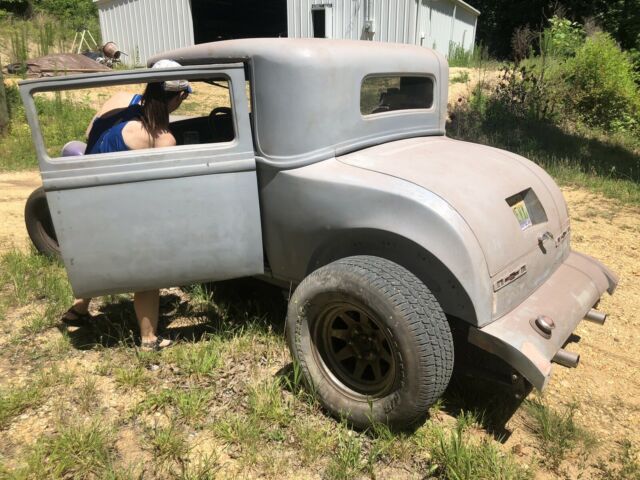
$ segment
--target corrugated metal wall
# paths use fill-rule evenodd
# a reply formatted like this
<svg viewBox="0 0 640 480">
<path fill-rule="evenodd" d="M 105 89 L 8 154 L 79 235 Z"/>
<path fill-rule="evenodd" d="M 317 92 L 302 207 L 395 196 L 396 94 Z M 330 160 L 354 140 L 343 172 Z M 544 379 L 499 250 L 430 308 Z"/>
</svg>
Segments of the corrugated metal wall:
<svg viewBox="0 0 640 480">
<path fill-rule="evenodd" d="M 333 38 L 359 39 L 370 39 L 379 41 L 417 44 L 436 49 L 447 56 L 451 42 L 462 45 L 467 49 L 473 48 L 475 37 L 475 26 L 476 14 L 453 0 L 373 0 L 373 10 L 370 16 L 374 19 L 374 35 L 368 34 L 365 30 L 365 12 L 367 0 L 287 0 L 289 37 L 313 37 L 313 32 L 311 12 L 314 7 L 326 6 L 325 14 L 331 25 L 327 30 L 332 32 Z"/>
<path fill-rule="evenodd" d="M 453 42 L 461 46 L 467 50 L 472 49 L 474 45 L 476 26 L 477 16 L 465 9 L 458 7 L 456 10 L 456 17 L 454 23 Z"/>
<path fill-rule="evenodd" d="M 98 7 L 102 38 L 104 42 L 115 41 L 121 51 L 128 53 L 128 57 L 123 57 L 123 63 L 130 65 L 136 64 L 145 65 L 147 58 L 162 51 L 194 44 L 192 15 L 190 0 L 94 0 Z"/>
</svg>

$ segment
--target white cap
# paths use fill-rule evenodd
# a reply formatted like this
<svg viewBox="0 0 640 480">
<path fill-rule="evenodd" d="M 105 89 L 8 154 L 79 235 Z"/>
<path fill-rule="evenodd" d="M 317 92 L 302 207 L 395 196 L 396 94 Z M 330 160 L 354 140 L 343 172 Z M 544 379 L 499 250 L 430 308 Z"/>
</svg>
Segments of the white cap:
<svg viewBox="0 0 640 480">
<path fill-rule="evenodd" d="M 164 91 L 174 91 L 174 92 L 186 90 L 188 93 L 192 93 L 193 91 L 188 81 L 186 80 L 170 80 L 163 82 Z M 178 68 L 182 66 L 179 63 L 172 60 L 167 59 L 163 59 L 156 62 L 151 68 Z"/>
</svg>

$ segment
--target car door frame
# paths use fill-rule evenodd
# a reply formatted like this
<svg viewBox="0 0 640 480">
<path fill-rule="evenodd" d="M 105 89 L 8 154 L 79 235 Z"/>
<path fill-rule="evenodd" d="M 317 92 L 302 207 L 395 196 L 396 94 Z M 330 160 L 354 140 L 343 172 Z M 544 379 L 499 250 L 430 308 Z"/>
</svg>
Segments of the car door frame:
<svg viewBox="0 0 640 480">
<path fill-rule="evenodd" d="M 254 275 L 264 273 L 263 251 L 255 157 L 250 123 L 243 62 L 224 64 L 109 72 L 20 81 L 20 90 L 38 159 L 44 187 L 64 260 L 75 295 L 84 297 Z M 48 155 L 41 130 L 33 95 L 42 92 L 55 92 L 97 87 L 157 82 L 176 79 L 196 80 L 210 77 L 225 78 L 229 81 L 235 136 L 230 142 L 189 145 L 69 157 L 52 158 Z M 110 197 L 117 203 L 119 195 L 128 196 L 129 204 L 120 206 L 122 213 L 127 214 L 126 209 L 136 209 L 141 189 L 153 192 L 156 206 L 174 213 L 178 223 L 191 214 L 188 205 L 196 205 L 195 215 L 202 226 L 198 226 L 195 220 L 187 224 L 198 231 L 190 233 L 206 242 L 210 237 L 212 244 L 203 249 L 188 239 L 184 239 L 202 258 L 191 258 L 176 236 L 171 249 L 156 240 L 161 221 L 152 207 L 147 209 L 152 217 L 155 231 L 146 232 L 149 248 L 166 257 L 169 253 L 176 256 L 171 267 L 157 268 L 152 259 L 142 260 L 146 252 L 139 251 L 128 260 L 134 267 L 147 269 L 147 276 L 128 270 L 127 259 L 115 252 L 105 253 L 110 243 L 92 243 L 81 230 L 84 221 L 95 230 L 100 227 L 92 216 L 97 214 L 95 205 L 100 205 L 99 212 L 116 209 L 109 204 Z M 101 232 L 126 251 L 132 244 L 112 225 L 106 224 Z M 91 272 L 89 260 L 92 255 L 95 267 L 111 273 L 95 274 Z M 105 213 L 105 218 L 117 218 L 117 210 Z M 70 211 L 80 212 L 81 220 L 71 218 Z M 200 196 L 189 197 L 190 184 Z M 119 275 L 113 261 L 126 271 Z M 212 230 L 217 226 L 224 231 L 219 235 Z M 170 203 L 162 196 L 171 195 L 174 201 Z M 145 211 L 140 211 L 137 218 L 144 218 Z M 200 199 L 206 205 L 197 205 Z M 183 267 L 180 261 L 190 264 Z"/>
</svg>

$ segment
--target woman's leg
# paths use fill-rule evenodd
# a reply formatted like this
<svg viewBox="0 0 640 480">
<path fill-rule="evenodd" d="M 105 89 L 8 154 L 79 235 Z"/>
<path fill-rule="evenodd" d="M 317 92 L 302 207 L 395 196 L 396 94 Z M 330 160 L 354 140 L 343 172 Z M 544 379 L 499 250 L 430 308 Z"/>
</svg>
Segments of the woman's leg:
<svg viewBox="0 0 640 480">
<path fill-rule="evenodd" d="M 88 311 L 91 300 L 91 298 L 76 298 L 71 308 L 63 315 L 62 320 L 72 322 L 79 320 L 84 317 L 88 315 Z"/>
<path fill-rule="evenodd" d="M 157 335 L 157 330 L 159 311 L 159 290 L 148 290 L 150 291 L 135 292 L 134 297 L 134 307 L 140 329 L 141 339 L 143 343 L 151 343 L 156 341 Z"/>
<path fill-rule="evenodd" d="M 162 339 L 159 343 L 157 331 L 159 312 L 159 290 L 148 290 L 150 291 L 136 292 L 134 295 L 134 307 L 139 325 L 141 336 L 141 346 L 145 349 L 159 349 L 167 347 L 173 343 L 168 339 Z"/>
</svg>

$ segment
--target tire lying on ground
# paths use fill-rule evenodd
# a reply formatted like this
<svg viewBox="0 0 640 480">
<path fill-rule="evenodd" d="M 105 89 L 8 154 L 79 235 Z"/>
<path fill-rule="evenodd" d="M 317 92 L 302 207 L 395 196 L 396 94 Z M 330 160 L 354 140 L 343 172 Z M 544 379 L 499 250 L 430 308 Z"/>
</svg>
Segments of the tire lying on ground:
<svg viewBox="0 0 640 480">
<path fill-rule="evenodd" d="M 26 203 L 25 210 L 25 221 L 28 234 L 37 251 L 45 255 L 53 257 L 60 257 L 60 251 L 59 245 L 51 217 L 44 189 L 41 187 L 32 192 Z"/>
<path fill-rule="evenodd" d="M 426 286 L 406 269 L 388 260 L 371 256 L 353 256 L 336 261 L 310 273 L 296 289 L 289 303 L 286 328 L 287 340 L 295 362 L 299 364 L 308 387 L 332 415 L 345 418 L 356 427 L 365 428 L 373 422 L 383 422 L 396 429 L 410 428 L 423 421 L 429 408 L 443 393 L 451 377 L 454 359 L 452 335 L 444 313 L 435 298 Z"/>
</svg>

